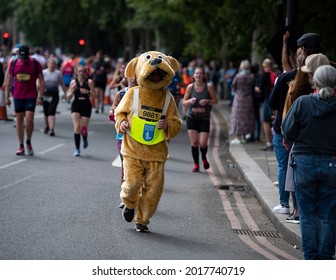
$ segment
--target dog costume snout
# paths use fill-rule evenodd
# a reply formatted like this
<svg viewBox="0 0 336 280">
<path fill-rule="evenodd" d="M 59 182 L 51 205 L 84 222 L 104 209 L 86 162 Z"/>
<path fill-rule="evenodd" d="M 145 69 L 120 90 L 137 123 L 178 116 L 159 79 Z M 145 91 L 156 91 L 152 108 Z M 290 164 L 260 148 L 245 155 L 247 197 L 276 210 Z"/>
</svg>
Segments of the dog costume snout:
<svg viewBox="0 0 336 280">
<path fill-rule="evenodd" d="M 152 59 L 150 62 L 150 65 L 155 66 L 161 63 L 162 63 L 162 59 L 160 58 L 154 58 L 156 59 Z"/>
</svg>

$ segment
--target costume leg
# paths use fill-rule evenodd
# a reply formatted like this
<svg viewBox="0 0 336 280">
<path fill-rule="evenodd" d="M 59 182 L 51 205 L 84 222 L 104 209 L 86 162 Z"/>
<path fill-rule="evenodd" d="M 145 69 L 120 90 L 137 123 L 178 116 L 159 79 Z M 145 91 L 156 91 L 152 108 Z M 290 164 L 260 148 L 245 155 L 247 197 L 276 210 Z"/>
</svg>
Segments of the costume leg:
<svg viewBox="0 0 336 280">
<path fill-rule="evenodd" d="M 124 176 L 124 182 L 122 183 L 120 196 L 121 200 L 125 205 L 129 209 L 134 209 L 138 207 L 139 197 L 140 197 L 139 192 L 143 184 L 144 180 L 144 168 L 141 161 L 127 156 L 123 158 Z"/>
<path fill-rule="evenodd" d="M 150 221 L 149 221 L 156 211 L 157 208 L 164 189 L 164 172 L 165 162 L 143 162 L 146 169 L 145 174 L 145 181 L 144 185 L 141 190 L 141 196 L 139 202 L 138 208 L 134 219 L 135 223 L 144 225 L 148 225 Z"/>
</svg>

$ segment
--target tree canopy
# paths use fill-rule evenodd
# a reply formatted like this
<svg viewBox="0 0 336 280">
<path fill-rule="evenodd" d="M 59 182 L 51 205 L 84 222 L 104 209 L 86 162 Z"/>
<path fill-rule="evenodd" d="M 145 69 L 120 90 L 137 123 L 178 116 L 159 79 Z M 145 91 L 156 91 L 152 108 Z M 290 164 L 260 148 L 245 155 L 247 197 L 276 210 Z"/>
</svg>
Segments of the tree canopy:
<svg viewBox="0 0 336 280">
<path fill-rule="evenodd" d="M 239 0 L 114 0 L 110 1 L 100 0 L 11 0 L 1 4 L 0 15 L 3 20 L 0 31 L 8 31 L 17 35 L 12 42 L 19 42 L 23 40 L 31 46 L 39 46 L 52 51 L 57 47 L 64 52 L 90 55 L 101 49 L 113 57 L 121 56 L 130 59 L 137 50 L 158 49 L 179 58 L 191 58 L 199 55 L 206 60 L 215 59 L 224 62 L 227 58 L 234 59 L 250 58 L 252 52 L 257 52 L 263 55 L 267 55 L 265 47 L 267 43 L 277 31 L 285 26 L 286 12 L 286 1 L 282 0 Z M 324 1 L 323 6 L 312 0 L 299 1 L 298 20 L 305 32 L 316 32 L 322 36 L 322 45 L 327 55 L 331 57 L 336 57 L 335 38 L 335 23 L 333 16 L 336 8 L 332 0 Z M 9 26 L 6 19 L 13 18 L 15 25 Z M 79 39 L 85 39 L 85 46 L 79 46 Z"/>
</svg>

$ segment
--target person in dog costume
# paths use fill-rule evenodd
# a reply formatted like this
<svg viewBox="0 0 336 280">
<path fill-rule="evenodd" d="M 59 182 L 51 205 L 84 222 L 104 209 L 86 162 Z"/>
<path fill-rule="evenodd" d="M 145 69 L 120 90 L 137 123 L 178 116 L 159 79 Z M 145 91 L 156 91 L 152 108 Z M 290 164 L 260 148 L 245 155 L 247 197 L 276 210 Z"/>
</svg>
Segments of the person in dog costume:
<svg viewBox="0 0 336 280">
<path fill-rule="evenodd" d="M 156 51 L 149 51 L 131 60 L 126 67 L 124 75 L 128 78 L 136 77 L 138 86 L 130 88 L 116 109 L 115 114 L 116 121 L 115 125 L 117 132 L 124 134 L 121 152 L 124 158 L 123 162 L 124 170 L 124 182 L 122 183 L 120 197 L 124 205 L 122 212 L 123 217 L 128 223 L 134 219 L 135 229 L 139 232 L 148 232 L 148 225 L 157 208 L 164 189 L 164 169 L 168 154 L 168 140 L 176 136 L 181 129 L 182 123 L 173 96 L 168 92 L 167 88 L 178 69 L 178 63 L 175 58 Z"/>
</svg>

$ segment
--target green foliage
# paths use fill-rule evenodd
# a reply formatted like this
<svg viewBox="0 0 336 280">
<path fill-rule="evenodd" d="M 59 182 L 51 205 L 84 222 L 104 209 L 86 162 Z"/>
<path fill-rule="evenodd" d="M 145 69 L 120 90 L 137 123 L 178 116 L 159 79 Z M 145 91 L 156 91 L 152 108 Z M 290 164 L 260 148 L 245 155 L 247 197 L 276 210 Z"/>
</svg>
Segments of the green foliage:
<svg viewBox="0 0 336 280">
<path fill-rule="evenodd" d="M 335 44 L 336 38 L 336 32 L 335 34 L 336 27 L 335 14 L 336 6 L 334 0 L 327 0 L 323 2 L 322 6 L 320 2 L 306 1 L 300 1 L 300 11 L 299 21 L 305 32 L 312 32 L 320 34 L 322 39 L 322 44 L 323 51 L 332 61 L 336 61 L 336 48 Z"/>
<path fill-rule="evenodd" d="M 15 8 L 14 3 L 14 1 L 7 1 L 10 3 L 1 3 L 0 6 L 1 4 L 0 13 L 0 17 L 1 19 L 5 19 L 9 17 L 13 14 L 14 6 Z"/>
<path fill-rule="evenodd" d="M 88 54 L 92 54 L 98 49 L 102 49 L 113 56 L 125 53 L 125 47 L 134 49 L 158 47 L 177 57 L 193 57 L 198 54 L 207 60 L 214 59 L 225 59 L 225 57 L 248 58 L 251 53 L 252 34 L 258 29 L 260 35 L 257 39 L 258 47 L 254 50 L 264 55 L 266 44 L 279 29 L 284 27 L 286 12 L 286 1 L 282 0 L 152 0 L 57 0 L 12 0 L 3 2 L 0 12 L 2 19 L 14 15 L 18 30 L 22 30 L 29 45 L 52 48 L 61 47 L 64 51 L 79 52 L 77 40 L 84 37 L 87 43 L 85 47 Z M 321 34 L 323 45 L 327 53 L 336 58 L 336 53 L 334 43 L 336 22 L 334 21 L 335 7 L 333 0 L 326 0 L 322 7 L 318 2 L 311 0 L 301 0 L 299 7 L 299 19 L 306 32 L 315 32 Z"/>
</svg>

